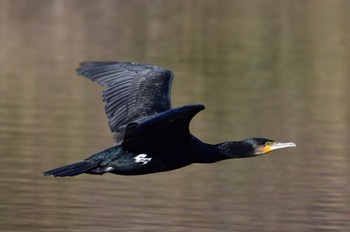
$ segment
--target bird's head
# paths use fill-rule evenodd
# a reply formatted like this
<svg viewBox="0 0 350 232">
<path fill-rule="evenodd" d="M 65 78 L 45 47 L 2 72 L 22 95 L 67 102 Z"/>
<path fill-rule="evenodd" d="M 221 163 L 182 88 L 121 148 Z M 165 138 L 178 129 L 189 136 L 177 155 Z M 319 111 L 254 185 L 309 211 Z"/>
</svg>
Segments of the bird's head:
<svg viewBox="0 0 350 232">
<path fill-rule="evenodd" d="M 270 139 L 262 138 L 250 138 L 240 141 L 235 141 L 222 143 L 217 145 L 217 149 L 218 149 L 220 153 L 227 157 L 232 158 L 243 158 L 256 156 L 260 155 L 265 154 L 274 150 L 291 147 L 296 147 L 295 143 L 289 142 L 277 142 Z"/>
<path fill-rule="evenodd" d="M 252 153 L 251 155 L 254 156 L 265 154 L 275 150 L 285 148 L 292 147 L 296 147 L 296 144 L 292 142 L 277 142 L 270 139 L 262 138 L 250 138 L 242 141 L 244 143 L 248 146 L 250 146 Z"/>
</svg>

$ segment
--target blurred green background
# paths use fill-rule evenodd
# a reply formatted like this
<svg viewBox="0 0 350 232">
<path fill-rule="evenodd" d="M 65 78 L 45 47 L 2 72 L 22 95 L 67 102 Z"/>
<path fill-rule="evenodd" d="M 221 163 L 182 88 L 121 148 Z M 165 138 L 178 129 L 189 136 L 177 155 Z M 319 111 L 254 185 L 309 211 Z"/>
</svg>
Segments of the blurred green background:
<svg viewBox="0 0 350 232">
<path fill-rule="evenodd" d="M 16 231 L 206 231 L 345 231 L 350 228 L 350 166 L 349 148 L 350 118 L 350 0 L 311 0 L 305 1 L 283 0 L 182 1 L 158 0 L 72 0 L 68 1 L 40 0 L 31 1 L 13 0 L 0 0 L 0 228 L 1 232 Z M 172 93 L 174 106 L 201 103 L 207 107 L 192 122 L 191 131 L 202 140 L 211 143 L 255 137 L 266 137 L 281 141 L 294 141 L 297 145 L 296 149 L 281 150 L 265 156 L 251 159 L 231 160 L 210 165 L 194 165 L 172 172 L 130 177 L 112 175 L 96 176 L 84 175 L 73 178 L 42 177 L 42 171 L 80 160 L 114 144 L 108 127 L 101 97 L 102 87 L 75 75 L 75 69 L 81 61 L 105 61 L 133 61 L 160 65 L 171 69 L 175 74 Z"/>
</svg>

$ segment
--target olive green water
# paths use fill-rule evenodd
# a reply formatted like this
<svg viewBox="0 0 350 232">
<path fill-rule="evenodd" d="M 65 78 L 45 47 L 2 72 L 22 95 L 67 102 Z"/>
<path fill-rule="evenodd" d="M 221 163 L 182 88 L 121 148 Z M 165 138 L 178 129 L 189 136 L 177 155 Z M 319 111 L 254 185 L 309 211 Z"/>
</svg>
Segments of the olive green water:
<svg viewBox="0 0 350 232">
<path fill-rule="evenodd" d="M 85 231 L 170 231 L 346 231 L 350 229 L 350 90 L 350 0 L 274 1 L 107 1 L 59 1 L 41 0 L 34 1 L 0 0 L 0 231 Z M 74 75 L 79 62 L 89 60 L 126 60 L 157 64 L 170 68 L 175 74 L 172 93 L 174 106 L 196 103 L 206 104 L 206 109 L 193 120 L 191 127 L 193 133 L 206 142 L 215 143 L 252 137 L 266 137 L 281 141 L 294 141 L 298 148 L 278 151 L 262 157 L 240 160 L 231 160 L 209 165 L 194 165 L 167 173 L 128 177 L 112 175 L 97 176 L 83 175 L 72 178 L 42 177 L 42 171 L 82 159 L 94 153 L 113 145 L 101 99 L 102 87 Z"/>
</svg>

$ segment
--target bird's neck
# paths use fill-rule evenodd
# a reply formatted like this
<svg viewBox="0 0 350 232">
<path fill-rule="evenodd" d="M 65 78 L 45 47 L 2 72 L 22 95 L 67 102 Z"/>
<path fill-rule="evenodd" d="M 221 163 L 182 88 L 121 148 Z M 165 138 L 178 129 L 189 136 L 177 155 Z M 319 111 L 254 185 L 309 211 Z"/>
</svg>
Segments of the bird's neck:
<svg viewBox="0 0 350 232">
<path fill-rule="evenodd" d="M 200 163 L 209 163 L 216 162 L 222 160 L 236 158 L 242 158 L 251 157 L 253 152 L 251 147 L 247 144 L 241 141 L 236 141 L 226 142 L 218 144 L 209 144 L 202 142 L 201 141 L 197 139 L 197 144 L 199 145 L 198 156 L 202 162 Z"/>
<path fill-rule="evenodd" d="M 215 145 L 214 145 L 219 153 L 220 153 L 231 158 L 245 158 L 253 156 L 254 151 L 251 145 L 242 141 L 233 141 L 229 142 L 226 142 Z"/>
</svg>

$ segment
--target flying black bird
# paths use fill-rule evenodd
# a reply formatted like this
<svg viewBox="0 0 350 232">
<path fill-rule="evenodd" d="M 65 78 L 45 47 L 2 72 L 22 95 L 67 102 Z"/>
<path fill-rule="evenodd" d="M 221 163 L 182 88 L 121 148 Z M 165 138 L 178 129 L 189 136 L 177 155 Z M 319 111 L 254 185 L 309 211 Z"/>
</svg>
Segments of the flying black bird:
<svg viewBox="0 0 350 232">
<path fill-rule="evenodd" d="M 84 173 L 101 175 L 107 173 L 111 173 L 123 175 L 137 175 L 174 170 L 195 163 L 211 163 L 227 159 L 236 158 L 254 157 L 278 149 L 297 146 L 293 143 L 282 143 L 263 138 L 251 138 L 240 141 L 226 142 L 214 145 L 202 142 L 190 133 L 189 124 L 192 118 L 200 111 L 204 109 L 204 105 L 188 105 L 175 108 L 171 108 L 170 92 L 173 75 L 171 71 L 158 66 L 128 62 L 88 62 L 82 64 L 77 70 L 78 75 L 81 75 L 104 86 L 103 99 L 110 128 L 114 135 L 114 139 L 117 145 L 107 149 L 79 162 L 44 172 L 45 176 L 51 175 L 56 176 L 74 176 Z"/>
</svg>

